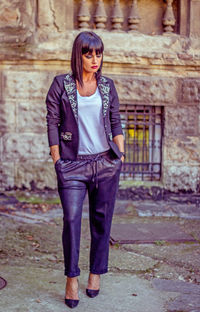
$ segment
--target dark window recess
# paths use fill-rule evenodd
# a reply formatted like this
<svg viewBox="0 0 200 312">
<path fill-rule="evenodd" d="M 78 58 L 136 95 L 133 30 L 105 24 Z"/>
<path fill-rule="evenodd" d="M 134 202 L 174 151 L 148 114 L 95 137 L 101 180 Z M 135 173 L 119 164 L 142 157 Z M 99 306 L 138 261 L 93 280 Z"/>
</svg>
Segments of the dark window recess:
<svg viewBox="0 0 200 312">
<path fill-rule="evenodd" d="M 163 115 L 163 111 L 162 107 L 156 106 L 128 105 L 121 104 L 120 107 L 121 120 L 125 139 L 125 150 L 126 158 L 121 170 L 121 179 L 128 180 L 147 180 L 151 181 L 160 180 L 161 174 L 162 149 Z"/>
</svg>

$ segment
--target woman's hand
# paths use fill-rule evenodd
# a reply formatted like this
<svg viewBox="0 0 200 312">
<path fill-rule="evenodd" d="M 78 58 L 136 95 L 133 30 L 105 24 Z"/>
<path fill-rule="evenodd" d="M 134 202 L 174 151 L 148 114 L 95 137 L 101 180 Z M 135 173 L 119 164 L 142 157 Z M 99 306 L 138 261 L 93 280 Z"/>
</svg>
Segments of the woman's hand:
<svg viewBox="0 0 200 312">
<path fill-rule="evenodd" d="M 115 136 L 113 139 L 113 141 L 118 147 L 122 154 L 123 152 L 124 154 L 124 139 L 123 135 L 120 134 L 120 135 Z M 122 163 L 123 161 L 124 163 L 125 157 L 123 154 L 120 159 L 121 159 Z"/>
<path fill-rule="evenodd" d="M 61 158 L 60 157 L 53 159 L 54 166 L 57 161 L 58 160 Z"/>
<path fill-rule="evenodd" d="M 122 164 L 125 160 L 125 157 L 123 155 L 121 158 Z"/>
<path fill-rule="evenodd" d="M 54 146 L 50 146 L 51 155 L 53 160 L 54 166 L 56 162 L 59 158 L 60 160 L 59 146 L 57 145 L 52 145 Z"/>
</svg>

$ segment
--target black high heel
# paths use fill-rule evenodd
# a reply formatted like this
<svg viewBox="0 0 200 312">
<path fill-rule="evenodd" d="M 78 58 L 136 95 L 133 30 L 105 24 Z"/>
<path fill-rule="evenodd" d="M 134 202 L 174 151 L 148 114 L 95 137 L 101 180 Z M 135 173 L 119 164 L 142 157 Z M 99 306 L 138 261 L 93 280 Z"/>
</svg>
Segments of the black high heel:
<svg viewBox="0 0 200 312">
<path fill-rule="evenodd" d="M 93 298 L 97 296 L 98 295 L 100 290 L 98 290 L 86 289 L 86 293 L 88 297 Z"/>
<path fill-rule="evenodd" d="M 65 303 L 68 307 L 73 308 L 74 308 L 79 304 L 79 300 L 75 299 L 66 299 L 65 297 Z M 79 282 L 77 279 L 78 285 L 79 288 Z"/>
<path fill-rule="evenodd" d="M 78 305 L 79 301 L 80 300 L 66 299 L 65 297 L 65 303 L 68 307 L 73 308 L 74 308 Z"/>
</svg>

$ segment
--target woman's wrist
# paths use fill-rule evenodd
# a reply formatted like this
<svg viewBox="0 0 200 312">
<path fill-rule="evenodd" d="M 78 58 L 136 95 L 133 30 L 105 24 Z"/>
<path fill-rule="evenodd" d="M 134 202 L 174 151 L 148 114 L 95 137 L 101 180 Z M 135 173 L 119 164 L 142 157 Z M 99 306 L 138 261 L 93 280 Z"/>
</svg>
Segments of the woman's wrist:
<svg viewBox="0 0 200 312">
<path fill-rule="evenodd" d="M 59 145 L 55 145 L 50 147 L 51 154 L 53 161 L 54 165 L 56 162 L 60 157 L 59 149 Z"/>
<path fill-rule="evenodd" d="M 53 163 L 55 164 L 58 159 L 60 159 L 60 155 L 59 157 L 53 158 Z"/>
</svg>

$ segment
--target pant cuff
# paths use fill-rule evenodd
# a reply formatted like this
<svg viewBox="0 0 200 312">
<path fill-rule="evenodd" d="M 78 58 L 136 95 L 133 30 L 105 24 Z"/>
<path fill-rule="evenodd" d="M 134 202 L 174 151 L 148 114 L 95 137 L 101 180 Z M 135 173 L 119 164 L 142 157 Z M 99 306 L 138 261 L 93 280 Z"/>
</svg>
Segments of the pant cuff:
<svg viewBox="0 0 200 312">
<path fill-rule="evenodd" d="M 80 275 L 80 271 L 76 272 L 69 272 L 65 270 L 64 273 L 65 276 L 70 277 L 75 277 Z"/>
<path fill-rule="evenodd" d="M 99 270 L 94 270 L 90 269 L 90 273 L 95 274 L 104 274 L 108 272 L 108 269 L 101 270 L 97 271 Z"/>
</svg>

